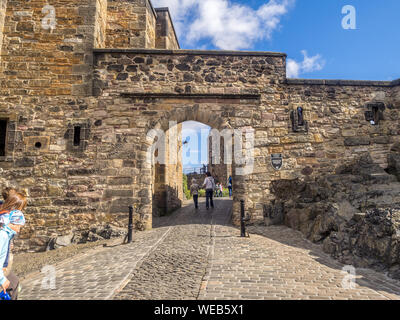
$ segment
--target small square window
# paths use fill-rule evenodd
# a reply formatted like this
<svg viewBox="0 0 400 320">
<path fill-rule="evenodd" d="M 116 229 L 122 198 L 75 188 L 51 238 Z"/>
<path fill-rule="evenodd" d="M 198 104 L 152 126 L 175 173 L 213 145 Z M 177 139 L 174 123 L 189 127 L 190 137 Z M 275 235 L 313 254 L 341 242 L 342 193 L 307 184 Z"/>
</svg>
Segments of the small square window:
<svg viewBox="0 0 400 320">
<path fill-rule="evenodd" d="M 369 122 L 370 122 L 371 125 L 378 125 L 380 121 L 380 120 L 384 120 L 383 113 L 385 109 L 385 105 L 382 103 L 371 103 L 366 105 L 368 109 L 369 110 L 365 111 L 365 120 Z"/>
</svg>

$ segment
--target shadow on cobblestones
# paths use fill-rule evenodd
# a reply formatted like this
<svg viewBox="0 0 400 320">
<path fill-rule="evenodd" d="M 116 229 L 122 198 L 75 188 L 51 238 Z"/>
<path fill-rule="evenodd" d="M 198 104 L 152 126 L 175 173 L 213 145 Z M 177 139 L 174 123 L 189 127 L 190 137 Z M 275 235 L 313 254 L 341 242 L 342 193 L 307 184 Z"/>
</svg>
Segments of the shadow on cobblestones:
<svg viewBox="0 0 400 320">
<path fill-rule="evenodd" d="M 225 225 L 230 223 L 232 201 L 219 199 L 215 201 L 215 209 L 205 210 L 205 204 L 201 202 L 198 211 L 188 202 L 186 206 L 169 216 L 154 218 L 153 225 L 154 229 L 172 228 L 165 239 L 160 244 L 133 273 L 128 283 L 114 298 L 120 300 L 177 300 L 181 299 L 194 300 L 198 298 L 199 292 L 204 275 L 208 266 L 208 261 L 210 245 L 210 230 L 213 224 Z"/>
<path fill-rule="evenodd" d="M 314 243 L 308 240 L 298 231 L 296 231 L 285 226 L 272 226 L 268 227 L 262 226 L 250 226 L 248 229 L 250 233 L 262 236 L 277 243 L 277 246 L 285 246 L 299 249 L 299 252 L 307 252 L 309 257 L 328 268 L 336 270 L 341 273 L 343 279 L 346 274 L 343 270 L 344 265 L 322 251 L 322 246 Z M 399 299 L 400 291 L 400 281 L 390 278 L 383 273 L 370 269 L 356 268 L 356 284 L 362 288 L 368 288 L 383 294 L 387 294 L 392 298 Z M 319 275 L 315 273 L 315 279 L 318 279 Z M 307 270 L 305 264 L 304 266 L 305 270 Z M 394 297 L 391 295 L 397 295 Z"/>
<path fill-rule="evenodd" d="M 212 236 L 215 242 L 215 251 L 209 260 L 208 272 L 204 278 L 198 299 L 276 299 L 309 299 L 313 298 L 330 299 L 400 299 L 400 282 L 390 278 L 383 274 L 370 269 L 356 268 L 356 289 L 344 289 L 342 282 L 348 274 L 343 271 L 344 265 L 323 252 L 321 246 L 313 243 L 305 238 L 301 233 L 284 226 L 249 226 L 250 239 L 239 238 L 240 230 L 231 224 L 231 215 L 224 214 L 220 209 L 226 209 L 228 200 L 222 199 L 216 201 L 216 207 L 212 213 L 204 210 L 205 204 L 200 204 L 200 209 L 197 213 L 192 204 L 188 204 L 183 211 L 166 219 L 160 218 L 156 222 L 154 227 L 169 226 L 179 226 L 185 228 L 189 226 L 214 224 L 217 230 Z M 207 241 L 209 234 L 197 234 L 197 239 L 203 238 Z"/>
</svg>

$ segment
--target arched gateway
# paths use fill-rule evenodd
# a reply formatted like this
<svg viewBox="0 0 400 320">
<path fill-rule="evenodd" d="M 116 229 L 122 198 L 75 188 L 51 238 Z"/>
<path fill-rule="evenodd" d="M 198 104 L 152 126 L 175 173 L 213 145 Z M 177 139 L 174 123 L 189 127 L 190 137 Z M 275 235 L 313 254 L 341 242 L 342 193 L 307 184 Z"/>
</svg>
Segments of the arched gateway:
<svg viewBox="0 0 400 320">
<path fill-rule="evenodd" d="M 159 118 L 155 120 L 149 120 L 147 127 L 147 133 L 143 140 L 143 145 L 147 150 L 146 159 L 142 159 L 143 164 L 140 184 L 144 187 L 140 192 L 146 196 L 141 200 L 147 204 L 141 206 L 140 211 L 146 222 L 146 227 L 151 229 L 152 221 L 152 216 L 155 212 L 162 211 L 162 214 L 172 211 L 180 207 L 183 199 L 182 188 L 182 170 L 180 141 L 171 144 L 171 131 L 175 130 L 174 137 L 180 139 L 181 124 L 186 121 L 196 121 L 208 125 L 213 129 L 213 133 L 217 135 L 214 141 L 221 141 L 220 152 L 225 148 L 229 148 L 232 154 L 232 159 L 228 164 L 232 164 L 232 170 L 235 191 L 233 220 L 238 222 L 239 216 L 240 200 L 244 199 L 245 191 L 244 177 L 236 174 L 235 160 L 233 156 L 234 150 L 234 130 L 245 133 L 249 128 L 236 126 L 232 114 L 235 105 L 249 108 L 253 108 L 255 104 L 259 103 L 258 95 L 245 97 L 241 95 L 227 97 L 215 95 L 193 95 L 187 94 L 182 96 L 161 96 L 153 100 L 154 108 L 161 106 L 164 110 Z M 166 160 L 164 164 L 159 164 L 154 158 L 154 151 L 159 158 L 162 149 Z M 164 148 L 156 143 L 162 134 L 166 136 L 162 144 Z M 224 142 L 223 135 L 231 135 L 230 139 L 226 139 L 226 146 Z M 171 151 L 171 145 L 175 145 L 177 149 Z M 152 162 L 148 161 L 151 153 Z M 230 110 L 230 117 L 226 110 Z M 148 199 L 153 199 L 149 204 Z M 245 136 L 242 141 L 245 142 Z"/>
</svg>

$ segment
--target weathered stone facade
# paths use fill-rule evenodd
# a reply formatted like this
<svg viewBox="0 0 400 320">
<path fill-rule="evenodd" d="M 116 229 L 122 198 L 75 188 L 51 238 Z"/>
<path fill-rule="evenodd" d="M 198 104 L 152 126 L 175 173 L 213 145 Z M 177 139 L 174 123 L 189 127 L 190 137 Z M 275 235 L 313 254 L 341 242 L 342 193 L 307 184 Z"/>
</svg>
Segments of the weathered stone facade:
<svg viewBox="0 0 400 320">
<path fill-rule="evenodd" d="M 1 58 L 1 53 L 3 37 L 4 21 L 5 20 L 6 8 L 7 1 L 5 0 L 1 0 L 0 3 L 0 56 Z"/>
<path fill-rule="evenodd" d="M 145 137 L 151 129 L 169 130 L 169 121 L 182 122 L 193 119 L 217 129 L 255 128 L 254 173 L 245 176 L 235 175 L 236 165 L 232 165 L 234 188 L 234 221 L 238 220 L 240 199 L 244 199 L 253 222 L 263 221 L 263 206 L 275 199 L 270 190 L 271 181 L 289 179 L 314 179 L 367 152 L 383 167 L 387 167 L 387 156 L 394 143 L 399 142 L 400 82 L 309 80 L 286 80 L 286 55 L 281 53 L 174 50 L 180 48 L 166 9 L 154 10 L 148 0 L 112 1 L 93 0 L 49 1 L 55 9 L 57 24 L 55 29 L 43 29 L 42 20 L 45 15 L 41 10 L 48 2 L 39 0 L 34 2 L 14 1 L 6 9 L 1 54 L 0 119 L 7 119 L 6 155 L 0 158 L 0 183 L 26 188 L 30 197 L 27 219 L 28 223 L 16 245 L 21 249 L 41 249 L 54 234 L 67 234 L 73 229 L 87 229 L 96 224 L 111 223 L 122 226 L 127 224 L 127 206 L 136 204 L 137 219 L 143 218 L 147 228 L 151 228 L 153 209 L 161 191 L 168 197 L 166 211 L 177 207 L 182 196 L 182 171 L 179 163 L 167 168 L 153 166 L 146 161 L 147 151 L 154 141 Z M 281 171 L 275 171 L 270 163 L 270 153 L 282 153 L 284 161 Z M 298 107 L 303 107 L 306 126 L 302 125 L 295 113 Z M 366 120 L 366 110 L 379 122 L 375 126 Z"/>
<path fill-rule="evenodd" d="M 208 142 L 208 163 L 209 163 L 208 167 L 210 172 L 214 178 L 217 183 L 221 183 L 224 187 L 228 187 L 228 180 L 231 175 L 232 177 L 232 164 L 228 164 L 229 161 L 225 161 L 225 145 L 223 136 L 220 138 L 219 145 L 219 151 L 213 151 L 217 142 L 213 141 L 213 136 L 210 135 Z M 219 153 L 219 159 L 216 157 Z"/>
</svg>

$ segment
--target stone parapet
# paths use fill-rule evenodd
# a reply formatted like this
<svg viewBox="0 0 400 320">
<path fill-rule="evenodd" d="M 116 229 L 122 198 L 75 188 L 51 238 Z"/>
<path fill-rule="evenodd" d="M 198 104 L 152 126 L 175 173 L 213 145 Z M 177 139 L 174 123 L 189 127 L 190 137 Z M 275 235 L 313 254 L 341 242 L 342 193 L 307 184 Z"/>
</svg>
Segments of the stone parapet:
<svg viewBox="0 0 400 320">
<path fill-rule="evenodd" d="M 286 82 L 289 85 L 315 85 L 338 86 L 363 86 L 386 87 L 391 87 L 396 85 L 396 81 L 376 81 L 354 80 L 335 80 L 313 79 L 287 79 Z"/>
<path fill-rule="evenodd" d="M 288 56 L 284 53 L 273 52 L 253 51 L 240 51 L 218 50 L 193 50 L 181 49 L 177 50 L 155 49 L 136 49 L 114 48 L 107 48 L 103 49 L 93 49 L 94 53 L 120 53 L 143 54 L 150 54 L 173 55 L 202 55 L 225 56 L 254 56 L 277 57 L 285 57 Z"/>
<path fill-rule="evenodd" d="M 168 8 L 156 8 L 157 16 L 156 40 L 156 48 L 161 49 L 171 49 L 173 50 L 180 49 L 178 38 L 172 21 L 170 13 Z"/>
</svg>

